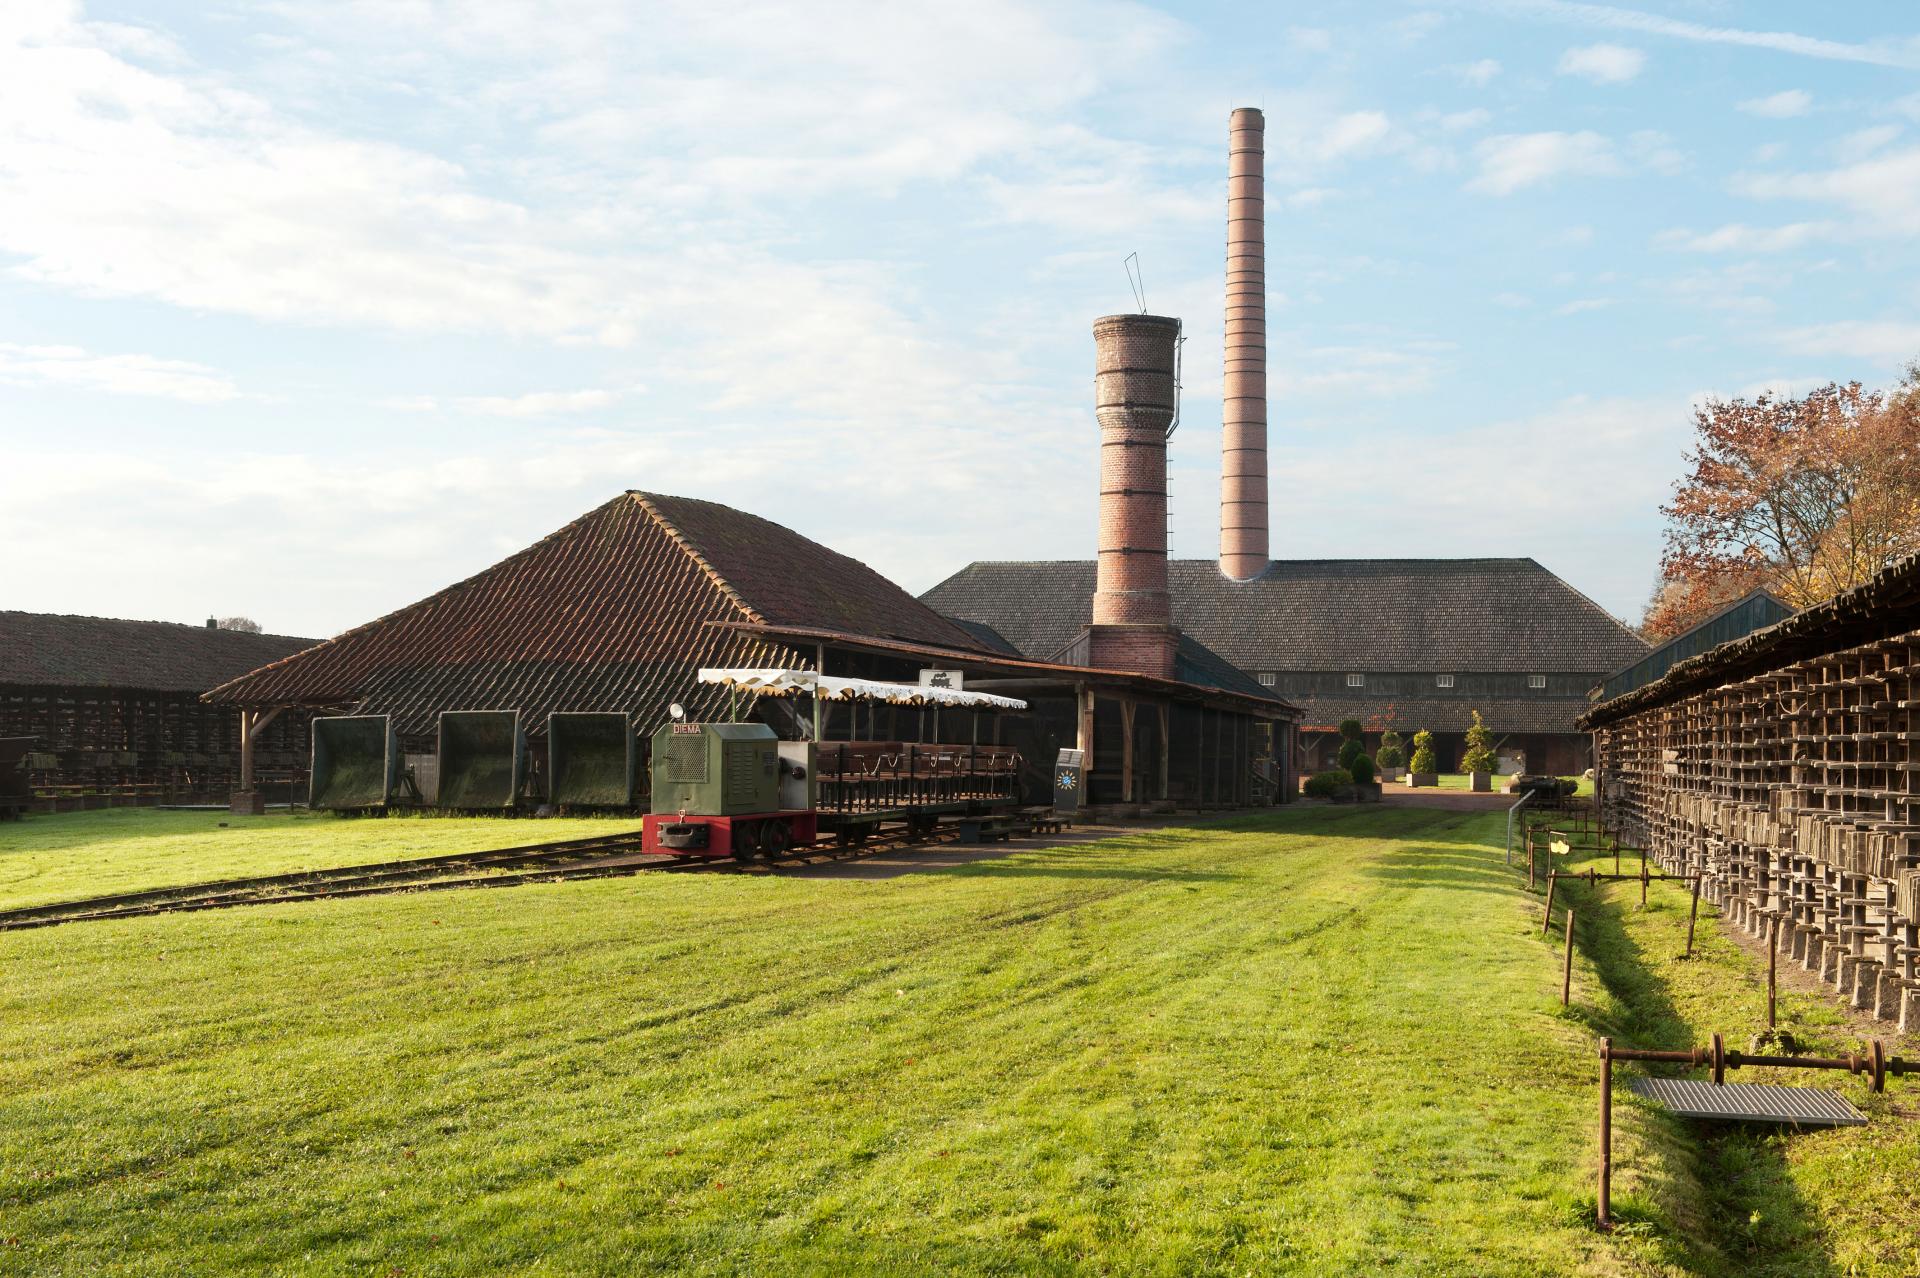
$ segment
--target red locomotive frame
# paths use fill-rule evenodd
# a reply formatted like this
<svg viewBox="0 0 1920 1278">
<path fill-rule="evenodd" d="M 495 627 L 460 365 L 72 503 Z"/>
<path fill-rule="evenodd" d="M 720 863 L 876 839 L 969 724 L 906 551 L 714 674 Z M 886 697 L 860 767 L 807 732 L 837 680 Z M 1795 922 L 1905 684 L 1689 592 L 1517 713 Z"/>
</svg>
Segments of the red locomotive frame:
<svg viewBox="0 0 1920 1278">
<path fill-rule="evenodd" d="M 814 810 L 784 810 L 732 816 L 650 813 L 643 817 L 643 850 L 648 853 L 717 859 L 732 857 L 747 859 L 759 855 L 777 855 L 783 852 L 812 846 L 818 839 L 818 812 Z"/>
</svg>

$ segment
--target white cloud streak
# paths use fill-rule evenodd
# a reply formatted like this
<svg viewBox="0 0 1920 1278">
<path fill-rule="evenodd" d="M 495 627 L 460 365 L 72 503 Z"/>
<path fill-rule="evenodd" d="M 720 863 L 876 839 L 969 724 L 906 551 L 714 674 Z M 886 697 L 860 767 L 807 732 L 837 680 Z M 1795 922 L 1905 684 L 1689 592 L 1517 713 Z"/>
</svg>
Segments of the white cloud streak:
<svg viewBox="0 0 1920 1278">
<path fill-rule="evenodd" d="M 1788 32 L 1762 31 L 1700 23 L 1613 6 L 1562 0 L 1493 0 L 1485 6 L 1497 11 L 1528 14 L 1606 30 L 1628 31 L 1689 41 L 1765 49 L 1803 57 L 1859 63 L 1907 70 L 1920 69 L 1920 45 L 1910 38 L 1862 43 L 1842 42 Z"/>
<path fill-rule="evenodd" d="M 221 403 L 238 398 L 241 392 L 228 376 L 202 364 L 138 354 L 98 354 L 73 346 L 0 343 L 0 383 L 21 386 L 53 386 L 122 395 L 151 397 L 197 404 Z"/>
<path fill-rule="evenodd" d="M 1468 183 L 1469 189 L 1503 196 L 1565 176 L 1616 176 L 1626 171 L 1610 140 L 1592 131 L 1550 132 L 1499 135 L 1482 140 L 1475 151 L 1480 167 L 1478 175 Z"/>
<path fill-rule="evenodd" d="M 1793 89 L 1741 101 L 1736 104 L 1737 109 L 1747 114 L 1766 119 L 1787 119 L 1804 115 L 1811 109 L 1812 96 L 1804 90 Z"/>
</svg>

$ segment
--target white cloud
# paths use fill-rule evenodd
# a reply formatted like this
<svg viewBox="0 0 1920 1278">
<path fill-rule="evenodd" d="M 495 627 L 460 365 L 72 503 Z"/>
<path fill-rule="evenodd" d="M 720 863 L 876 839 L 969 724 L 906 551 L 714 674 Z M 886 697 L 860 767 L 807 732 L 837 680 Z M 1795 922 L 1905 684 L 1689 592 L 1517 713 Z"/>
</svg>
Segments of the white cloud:
<svg viewBox="0 0 1920 1278">
<path fill-rule="evenodd" d="M 1799 222 L 1775 227 L 1754 227 L 1739 223 L 1727 224 L 1709 232 L 1697 233 L 1685 228 L 1670 229 L 1656 234 L 1655 243 L 1660 248 L 1707 253 L 1777 253 L 1794 249 L 1832 233 L 1831 224 L 1821 222 Z"/>
<path fill-rule="evenodd" d="M 1326 29 L 1296 26 L 1288 28 L 1287 37 L 1290 44 L 1303 51 L 1321 53 L 1331 50 L 1333 42 L 1332 34 Z"/>
<path fill-rule="evenodd" d="M 1282 351 L 1269 368 L 1268 385 L 1271 396 L 1391 397 L 1428 389 L 1445 366 L 1443 345 L 1416 343 L 1400 347 L 1328 345 L 1295 352 Z"/>
<path fill-rule="evenodd" d="M 1457 132 L 1478 128 L 1489 122 L 1492 118 L 1490 112 L 1480 107 L 1441 115 L 1437 121 L 1441 129 L 1448 132 Z"/>
<path fill-rule="evenodd" d="M 1485 58 L 1455 68 L 1455 73 L 1464 83 L 1476 87 L 1484 87 L 1500 74 L 1502 64 L 1491 58 Z"/>
<path fill-rule="evenodd" d="M 1841 321 L 1789 329 L 1776 334 L 1776 340 L 1799 355 L 1834 355 L 1860 359 L 1884 365 L 1900 364 L 1920 356 L 1920 323 L 1901 321 Z"/>
<path fill-rule="evenodd" d="M 1890 124 L 1870 127 L 1845 134 L 1833 143 L 1833 154 L 1841 163 L 1850 163 L 1868 158 L 1898 138 L 1902 131 L 1902 126 Z"/>
<path fill-rule="evenodd" d="M 1598 298 L 1582 298 L 1569 301 L 1555 308 L 1553 314 L 1557 316 L 1565 317 L 1598 311 L 1613 306 L 1613 299 L 1600 297 Z"/>
<path fill-rule="evenodd" d="M 605 389 L 579 389 L 581 390 L 533 392 L 510 396 L 461 396 L 448 399 L 430 395 L 392 397 L 379 401 L 380 406 L 400 411 L 419 412 L 437 412 L 449 409 L 484 415 L 525 418 L 577 413 L 608 407 L 619 399 L 623 393 Z M 635 387 L 624 393 L 636 393 L 643 388 Z"/>
<path fill-rule="evenodd" d="M 225 375 L 202 364 L 138 354 L 96 354 L 73 346 L 0 343 L 0 384 L 57 386 L 116 394 L 162 398 L 201 404 L 225 402 L 239 397 L 240 389 Z"/>
<path fill-rule="evenodd" d="M 1758 117 L 1772 119 L 1786 119 L 1805 115 L 1811 107 L 1812 96 L 1804 90 L 1795 89 L 1778 92 L 1770 95 L 1744 100 L 1736 104 L 1738 110 Z"/>
<path fill-rule="evenodd" d="M 1481 167 L 1478 175 L 1468 183 L 1468 188 L 1496 195 L 1506 195 L 1563 176 L 1615 176 L 1625 170 L 1611 142 L 1598 133 L 1583 131 L 1497 135 L 1483 140 L 1474 151 Z"/>
<path fill-rule="evenodd" d="M 1835 204 L 1855 214 L 1868 229 L 1896 235 L 1920 235 L 1920 146 L 1879 152 L 1863 160 L 1822 171 L 1741 176 L 1734 181 L 1736 193 L 1759 199 L 1790 199 Z"/>
<path fill-rule="evenodd" d="M 1566 49 L 1559 61 L 1557 69 L 1560 74 L 1576 76 L 1596 84 L 1607 85 L 1627 83 L 1636 78 L 1644 68 L 1646 57 L 1642 50 L 1608 43 Z"/>
<path fill-rule="evenodd" d="M 1511 309 L 1524 309 L 1532 306 L 1532 298 L 1516 292 L 1506 291 L 1494 295 L 1490 300 L 1497 305 Z"/>
</svg>

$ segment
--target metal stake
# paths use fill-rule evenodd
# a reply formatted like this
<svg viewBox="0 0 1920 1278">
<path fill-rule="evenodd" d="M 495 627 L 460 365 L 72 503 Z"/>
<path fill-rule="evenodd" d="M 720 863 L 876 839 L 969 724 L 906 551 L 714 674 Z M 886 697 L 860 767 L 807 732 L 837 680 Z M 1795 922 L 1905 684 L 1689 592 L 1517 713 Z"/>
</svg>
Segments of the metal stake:
<svg viewBox="0 0 1920 1278">
<path fill-rule="evenodd" d="M 1599 1050 L 1601 1066 L 1599 1125 L 1600 1129 L 1600 1157 L 1597 1211 L 1597 1225 L 1603 1231 L 1610 1231 L 1611 1124 L 1612 1046 L 1610 1037 L 1602 1037 Z"/>
<path fill-rule="evenodd" d="M 1776 1026 L 1777 965 L 1779 926 L 1779 916 L 1775 916 L 1770 920 L 1769 935 L 1769 954 L 1767 1000 L 1767 1026 L 1771 1032 Z"/>
<path fill-rule="evenodd" d="M 1574 921 L 1575 911 L 1570 907 L 1566 914 L 1566 928 L 1565 955 L 1563 971 L 1563 993 L 1562 1002 L 1564 1007 L 1570 1005 L 1570 988 L 1574 946 Z"/>
<path fill-rule="evenodd" d="M 1701 881 L 1703 875 L 1696 873 L 1693 878 L 1692 902 L 1690 912 L 1687 942 L 1686 956 L 1690 958 L 1694 948 L 1695 926 L 1697 918 Z"/>
</svg>

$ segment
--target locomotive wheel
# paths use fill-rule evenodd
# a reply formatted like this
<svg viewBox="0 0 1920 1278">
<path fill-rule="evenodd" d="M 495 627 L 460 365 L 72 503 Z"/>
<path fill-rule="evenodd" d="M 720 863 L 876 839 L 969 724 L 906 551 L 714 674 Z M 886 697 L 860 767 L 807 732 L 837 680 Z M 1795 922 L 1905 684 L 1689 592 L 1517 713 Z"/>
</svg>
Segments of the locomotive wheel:
<svg viewBox="0 0 1920 1278">
<path fill-rule="evenodd" d="M 763 823 L 762 848 L 769 859 L 778 858 L 786 853 L 790 842 L 788 829 L 784 822 L 776 820 Z"/>
<path fill-rule="evenodd" d="M 743 861 L 751 861 L 758 858 L 761 845 L 761 834 L 760 823 L 736 823 L 732 828 L 732 845 L 736 859 Z"/>
</svg>

